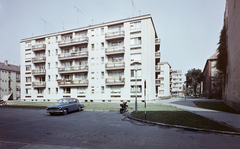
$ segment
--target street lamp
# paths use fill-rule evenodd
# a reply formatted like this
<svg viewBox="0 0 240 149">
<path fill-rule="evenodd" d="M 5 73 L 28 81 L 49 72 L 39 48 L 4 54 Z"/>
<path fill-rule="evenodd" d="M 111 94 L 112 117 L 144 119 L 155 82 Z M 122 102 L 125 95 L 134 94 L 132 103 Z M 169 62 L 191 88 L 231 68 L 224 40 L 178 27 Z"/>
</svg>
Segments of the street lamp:
<svg viewBox="0 0 240 149">
<path fill-rule="evenodd" d="M 133 63 L 135 67 L 135 113 L 137 113 L 137 68 L 139 64 L 142 64 L 138 62 L 135 62 Z"/>
</svg>

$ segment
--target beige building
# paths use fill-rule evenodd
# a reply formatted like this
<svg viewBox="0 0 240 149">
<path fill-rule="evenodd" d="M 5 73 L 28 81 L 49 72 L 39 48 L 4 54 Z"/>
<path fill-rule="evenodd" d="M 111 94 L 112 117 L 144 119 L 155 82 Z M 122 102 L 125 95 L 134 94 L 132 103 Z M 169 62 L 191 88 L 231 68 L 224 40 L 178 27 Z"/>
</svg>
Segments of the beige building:
<svg viewBox="0 0 240 149">
<path fill-rule="evenodd" d="M 9 64 L 8 63 L 7 59 L 4 63 L 0 62 L 0 99 L 3 100 L 16 100 L 20 99 L 20 67 L 15 65 Z"/>
<path fill-rule="evenodd" d="M 225 17 L 225 21 L 224 21 L 227 28 L 227 51 L 228 55 L 227 72 L 225 83 L 224 101 L 226 104 L 230 106 L 239 111 L 240 111 L 240 66 L 239 68 L 240 60 L 240 41 L 239 43 L 240 35 L 240 1 L 238 0 L 227 0 L 226 2 Z"/>
</svg>

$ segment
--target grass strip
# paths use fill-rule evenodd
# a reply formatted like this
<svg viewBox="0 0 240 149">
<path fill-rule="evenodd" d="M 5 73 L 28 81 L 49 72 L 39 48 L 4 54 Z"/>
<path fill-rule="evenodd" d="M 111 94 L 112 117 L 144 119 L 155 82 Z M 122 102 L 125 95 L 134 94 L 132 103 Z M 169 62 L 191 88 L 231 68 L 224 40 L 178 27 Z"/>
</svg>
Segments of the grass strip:
<svg viewBox="0 0 240 149">
<path fill-rule="evenodd" d="M 220 111 L 225 112 L 237 114 L 240 114 L 240 112 L 239 112 L 228 106 L 223 102 L 222 101 L 218 102 L 206 101 L 194 101 L 194 104 L 198 107 L 208 109 Z"/>
<path fill-rule="evenodd" d="M 157 110 L 152 110 L 148 109 L 147 112 L 147 120 L 150 121 L 156 122 L 173 125 L 185 126 L 190 127 L 202 129 L 216 130 L 220 131 L 239 132 L 240 132 L 239 130 L 221 123 L 217 122 L 199 115 L 194 114 L 183 110 L 168 106 L 160 104 L 153 104 L 155 105 L 150 105 L 154 107 L 157 106 Z M 139 110 L 138 113 L 133 112 L 129 115 L 132 117 L 145 120 L 145 114 L 144 110 Z"/>
</svg>

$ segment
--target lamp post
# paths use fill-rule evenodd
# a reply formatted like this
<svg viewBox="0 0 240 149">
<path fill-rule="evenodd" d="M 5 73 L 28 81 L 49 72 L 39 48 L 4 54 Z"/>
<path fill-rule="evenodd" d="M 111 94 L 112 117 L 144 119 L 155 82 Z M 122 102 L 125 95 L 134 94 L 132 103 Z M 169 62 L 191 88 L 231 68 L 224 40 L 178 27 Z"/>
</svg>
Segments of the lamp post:
<svg viewBox="0 0 240 149">
<path fill-rule="evenodd" d="M 137 113 L 137 69 L 138 65 L 139 64 L 135 63 L 135 113 Z"/>
</svg>

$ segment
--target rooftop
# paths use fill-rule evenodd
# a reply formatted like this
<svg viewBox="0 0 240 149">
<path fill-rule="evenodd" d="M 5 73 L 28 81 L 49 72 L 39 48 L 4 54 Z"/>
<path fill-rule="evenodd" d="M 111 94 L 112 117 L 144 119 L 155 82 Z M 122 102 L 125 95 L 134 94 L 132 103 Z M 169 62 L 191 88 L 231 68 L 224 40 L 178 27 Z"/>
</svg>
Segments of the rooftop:
<svg viewBox="0 0 240 149">
<path fill-rule="evenodd" d="M 7 59 L 4 63 L 0 62 L 0 70 L 4 70 L 18 72 L 20 73 L 20 66 L 9 64 L 8 63 Z"/>
</svg>

